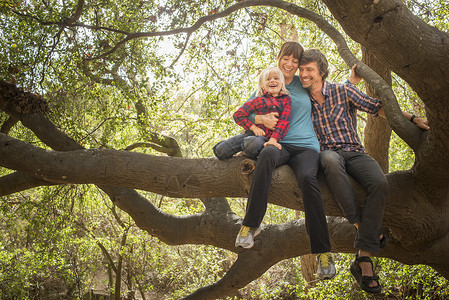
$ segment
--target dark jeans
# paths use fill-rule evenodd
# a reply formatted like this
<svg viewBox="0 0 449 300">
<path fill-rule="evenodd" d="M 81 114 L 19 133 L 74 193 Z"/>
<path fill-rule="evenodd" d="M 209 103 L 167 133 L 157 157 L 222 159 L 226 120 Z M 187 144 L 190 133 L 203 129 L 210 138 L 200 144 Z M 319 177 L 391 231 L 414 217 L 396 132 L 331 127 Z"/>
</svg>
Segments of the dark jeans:
<svg viewBox="0 0 449 300">
<path fill-rule="evenodd" d="M 280 150 L 274 146 L 268 145 L 262 149 L 256 162 L 255 168 L 249 194 L 246 214 L 242 224 L 251 227 L 259 227 L 266 212 L 268 196 L 271 184 L 274 169 L 279 166 L 288 163 L 293 170 L 297 178 L 299 187 L 302 191 L 305 215 L 306 226 L 310 242 L 311 249 L 311 253 L 322 253 L 331 251 L 327 222 L 325 216 L 323 203 L 316 176 L 319 166 L 319 153 L 314 150 L 308 148 L 298 147 L 281 143 L 282 149 Z"/>
<path fill-rule="evenodd" d="M 358 222 L 360 223 L 357 233 L 354 245 L 355 248 L 371 252 L 379 252 L 379 236 L 387 198 L 389 189 L 388 183 L 380 167 L 376 161 L 367 154 L 351 151 L 337 150 L 339 151 L 327 150 L 320 153 L 320 160 L 325 176 L 327 184 L 332 194 L 342 209 L 345 216 L 351 224 Z M 362 210 L 359 209 L 352 186 L 349 180 L 348 175 L 352 176 L 366 191 L 366 198 Z"/>
<path fill-rule="evenodd" d="M 244 134 L 240 134 L 218 143 L 213 147 L 213 151 L 216 157 L 221 160 L 227 159 L 231 157 L 238 152 L 243 151 L 249 156 L 255 159 L 263 148 L 264 143 L 268 141 L 267 137 L 261 136 L 254 136 L 253 131 L 248 130 Z"/>
</svg>

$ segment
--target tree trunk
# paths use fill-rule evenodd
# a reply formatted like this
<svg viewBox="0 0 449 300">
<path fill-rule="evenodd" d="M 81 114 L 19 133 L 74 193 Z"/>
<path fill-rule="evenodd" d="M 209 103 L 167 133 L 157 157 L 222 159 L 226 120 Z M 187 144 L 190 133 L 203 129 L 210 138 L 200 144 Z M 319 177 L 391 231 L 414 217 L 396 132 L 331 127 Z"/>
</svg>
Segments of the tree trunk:
<svg viewBox="0 0 449 300">
<path fill-rule="evenodd" d="M 300 257 L 301 267 L 301 273 L 304 279 L 307 283 L 307 286 L 305 291 L 306 295 L 308 293 L 308 289 L 312 288 L 316 286 L 316 278 L 317 266 L 316 255 L 312 254 L 305 254 L 307 255 L 303 255 Z M 300 211 L 296 211 L 296 219 L 298 220 L 301 212 Z"/>
<path fill-rule="evenodd" d="M 303 255 L 300 257 L 301 265 L 301 273 L 304 279 L 307 283 L 307 286 L 305 291 L 306 295 L 308 293 L 308 289 L 315 287 L 316 285 L 317 277 L 316 279 L 317 266 L 316 255 L 312 254 L 306 254 L 308 255 Z"/>
<path fill-rule="evenodd" d="M 381 117 L 375 118 L 368 114 L 365 130 L 364 143 L 367 153 L 377 161 L 385 174 L 388 174 L 389 164 L 389 145 L 391 133 L 391 129 L 387 120 Z M 362 61 L 377 73 L 391 86 L 392 82 L 391 73 L 384 65 L 380 64 L 375 55 L 371 53 L 364 47 L 362 47 L 362 52 L 363 56 Z M 369 84 L 365 84 L 366 90 L 368 95 L 374 98 L 378 98 L 373 89 Z"/>
</svg>

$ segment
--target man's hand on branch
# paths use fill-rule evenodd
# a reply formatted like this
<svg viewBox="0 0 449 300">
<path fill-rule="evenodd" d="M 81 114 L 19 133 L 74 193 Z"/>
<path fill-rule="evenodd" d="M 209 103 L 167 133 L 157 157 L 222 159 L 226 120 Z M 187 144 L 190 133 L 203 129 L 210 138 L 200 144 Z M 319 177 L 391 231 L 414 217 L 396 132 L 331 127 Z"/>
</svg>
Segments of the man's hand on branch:
<svg viewBox="0 0 449 300">
<path fill-rule="evenodd" d="M 425 130 L 429 130 L 431 128 L 428 125 L 428 121 L 429 120 L 425 119 L 419 117 L 415 117 L 413 120 L 414 125 L 415 124 L 420 128 Z"/>
<path fill-rule="evenodd" d="M 351 68 L 350 78 L 349 76 L 349 82 L 354 85 L 361 81 L 363 78 L 359 75 L 357 74 L 356 69 L 357 64 L 353 64 L 355 65 Z"/>
</svg>

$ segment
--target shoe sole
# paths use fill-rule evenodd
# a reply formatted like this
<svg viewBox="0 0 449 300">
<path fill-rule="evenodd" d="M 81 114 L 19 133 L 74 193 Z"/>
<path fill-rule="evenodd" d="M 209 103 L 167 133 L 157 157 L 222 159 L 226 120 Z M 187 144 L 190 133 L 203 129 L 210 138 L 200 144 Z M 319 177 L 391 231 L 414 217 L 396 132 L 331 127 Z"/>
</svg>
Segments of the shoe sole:
<svg viewBox="0 0 449 300">
<path fill-rule="evenodd" d="M 330 280 L 334 278 L 337 274 L 336 273 L 330 277 L 326 276 L 322 277 L 317 275 L 318 278 L 322 280 Z"/>
<path fill-rule="evenodd" d="M 318 275 L 316 275 L 318 279 L 323 280 L 329 280 L 334 278 L 337 274 L 336 272 L 331 276 L 326 276 L 328 275 L 321 276 L 317 274 Z"/>
</svg>

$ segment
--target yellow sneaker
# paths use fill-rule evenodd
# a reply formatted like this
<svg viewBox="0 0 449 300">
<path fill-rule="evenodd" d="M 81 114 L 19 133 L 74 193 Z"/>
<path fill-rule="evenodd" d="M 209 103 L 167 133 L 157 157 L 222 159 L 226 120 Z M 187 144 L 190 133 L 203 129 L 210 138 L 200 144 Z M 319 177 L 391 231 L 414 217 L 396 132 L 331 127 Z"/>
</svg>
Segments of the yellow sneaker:
<svg viewBox="0 0 449 300">
<path fill-rule="evenodd" d="M 317 277 L 320 279 L 330 279 L 334 278 L 336 274 L 336 270 L 335 265 L 333 261 L 331 252 L 328 252 L 324 253 L 319 253 L 317 256 L 318 265 L 317 272 Z"/>
<path fill-rule="evenodd" d="M 250 227 L 242 225 L 241 226 L 240 230 L 236 238 L 235 246 L 238 247 L 242 247 L 246 249 L 253 247 L 254 243 L 254 239 L 261 231 L 261 227 L 255 228 Z"/>
</svg>

